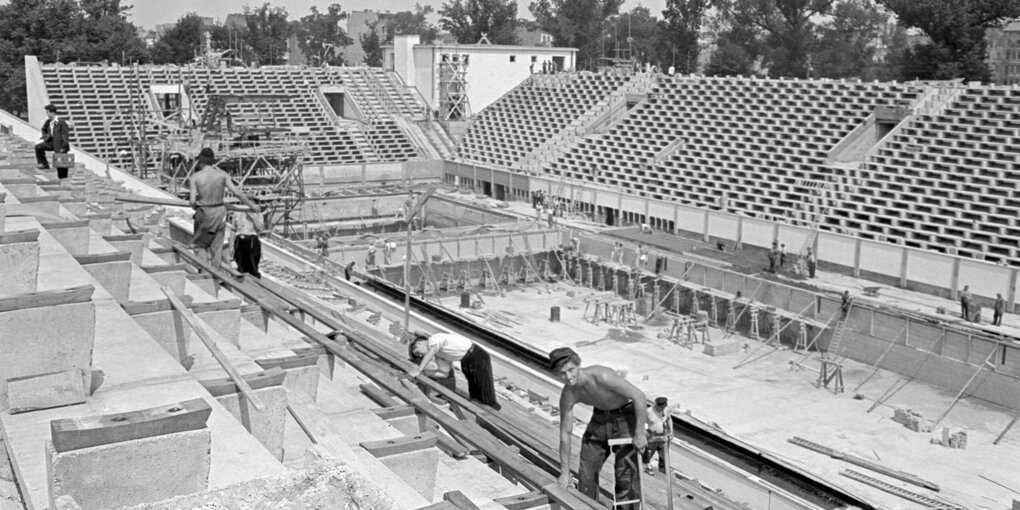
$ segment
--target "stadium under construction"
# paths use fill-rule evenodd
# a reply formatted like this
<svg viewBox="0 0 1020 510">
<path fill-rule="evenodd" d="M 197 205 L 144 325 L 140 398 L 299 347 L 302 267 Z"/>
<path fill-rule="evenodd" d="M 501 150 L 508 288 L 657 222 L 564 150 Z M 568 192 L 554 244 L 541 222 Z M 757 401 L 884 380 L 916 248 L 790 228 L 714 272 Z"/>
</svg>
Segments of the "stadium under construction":
<svg viewBox="0 0 1020 510">
<path fill-rule="evenodd" d="M 672 425 L 667 469 L 640 474 L 642 505 L 657 509 L 1017 508 L 1020 491 L 1020 320 L 1015 313 L 1020 234 L 1020 89 L 949 82 L 874 83 L 855 81 L 726 78 L 634 72 L 630 69 L 532 74 L 465 121 L 445 111 L 466 112 L 463 72 L 436 108 L 391 70 L 362 67 L 109 66 L 46 64 L 27 56 L 29 122 L 0 111 L 0 509 L 199 508 L 600 508 L 613 503 L 613 462 L 603 467 L 599 500 L 559 485 L 560 380 L 548 369 L 550 350 L 570 346 L 586 365 L 609 366 L 651 399 L 669 397 Z M 206 146 L 263 211 L 261 278 L 213 266 L 190 250 L 192 210 L 184 202 L 201 148 Z M 468 399 L 460 370 L 456 390 L 425 377 L 410 378 L 406 343 L 414 334 L 461 333 L 491 353 L 499 410 Z M 37 167 L 32 150 L 48 103 L 72 124 L 74 164 L 68 183 Z M 581 405 L 573 414 L 575 446 L 593 413 Z"/>
</svg>

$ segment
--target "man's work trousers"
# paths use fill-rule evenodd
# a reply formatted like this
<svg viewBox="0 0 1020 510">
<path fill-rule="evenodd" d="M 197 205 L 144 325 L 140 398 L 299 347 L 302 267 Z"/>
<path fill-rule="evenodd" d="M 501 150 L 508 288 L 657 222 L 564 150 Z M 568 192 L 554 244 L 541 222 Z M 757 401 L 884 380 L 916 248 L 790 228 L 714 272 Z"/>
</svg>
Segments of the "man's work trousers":
<svg viewBox="0 0 1020 510">
<path fill-rule="evenodd" d="M 664 436 L 649 436 L 647 447 L 642 455 L 642 464 L 648 465 L 656 453 L 658 454 L 658 467 L 660 471 L 665 471 L 665 446 L 666 442 Z"/>
<path fill-rule="evenodd" d="M 468 382 L 469 395 L 471 399 L 499 410 L 500 406 L 497 401 L 495 393 L 490 354 L 476 344 L 472 346 L 461 360 L 461 369 Z"/>
<path fill-rule="evenodd" d="M 256 235 L 237 235 L 234 240 L 233 251 L 233 257 L 239 272 L 250 274 L 260 279 L 259 267 L 262 253 L 260 238 Z"/>
<path fill-rule="evenodd" d="M 614 410 L 607 411 L 595 409 L 583 436 L 581 444 L 579 474 L 579 491 L 593 499 L 598 500 L 599 484 L 599 474 L 610 453 L 614 453 L 615 499 L 619 501 L 639 499 L 641 491 L 640 482 L 640 474 L 637 464 L 637 453 L 632 445 L 613 446 L 611 450 L 608 444 L 608 439 L 633 438 L 635 433 L 635 420 L 633 404 L 629 404 Z M 640 505 L 634 504 L 617 507 L 623 510 L 637 510 Z M 626 462 L 633 455 L 632 462 Z"/>
</svg>

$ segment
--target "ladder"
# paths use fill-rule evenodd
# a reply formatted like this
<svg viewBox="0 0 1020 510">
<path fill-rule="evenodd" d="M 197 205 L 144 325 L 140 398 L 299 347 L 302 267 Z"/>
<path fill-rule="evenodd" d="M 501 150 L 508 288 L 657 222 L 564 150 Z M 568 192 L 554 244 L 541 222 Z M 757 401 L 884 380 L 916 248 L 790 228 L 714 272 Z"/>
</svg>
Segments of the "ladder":
<svg viewBox="0 0 1020 510">
<path fill-rule="evenodd" d="M 833 332 L 827 351 L 823 354 L 823 359 L 833 359 L 838 355 L 839 349 L 844 332 L 847 318 L 854 303 L 851 301 L 849 306 L 844 315 L 840 317 L 835 326 Z M 837 313 L 843 313 L 842 311 Z"/>
<path fill-rule="evenodd" d="M 638 497 L 634 499 L 620 501 L 616 499 L 615 490 L 614 492 L 612 508 L 616 508 L 629 505 L 638 505 L 637 508 L 643 510 L 646 508 L 644 496 L 644 492 L 641 486 L 642 457 L 637 448 L 631 447 L 625 455 L 625 462 L 633 471 L 633 480 L 637 482 L 637 487 Z M 633 438 L 619 438 L 609 439 L 607 442 L 615 456 L 619 454 L 617 447 L 623 447 L 633 444 Z M 667 464 L 667 476 L 669 476 L 670 468 Z M 669 442 L 667 441 L 666 448 L 668 448 Z"/>
</svg>

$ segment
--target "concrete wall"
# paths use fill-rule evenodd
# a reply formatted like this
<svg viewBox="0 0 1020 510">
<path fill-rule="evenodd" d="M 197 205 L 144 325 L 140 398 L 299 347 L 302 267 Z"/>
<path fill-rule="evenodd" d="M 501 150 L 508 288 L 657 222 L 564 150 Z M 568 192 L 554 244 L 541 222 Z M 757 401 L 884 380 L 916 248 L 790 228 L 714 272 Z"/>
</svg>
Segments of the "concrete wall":
<svg viewBox="0 0 1020 510">
<path fill-rule="evenodd" d="M 439 180 L 442 175 L 443 163 L 438 161 L 422 160 L 412 160 L 414 161 L 341 165 L 313 166 L 307 165 L 303 167 L 302 172 L 306 185 L 385 183 L 397 183 L 404 182 L 410 179 L 414 182 Z"/>
<path fill-rule="evenodd" d="M 959 289 L 968 284 L 977 302 L 987 307 L 993 303 L 998 292 L 1008 301 L 1008 309 L 1016 311 L 1017 268 L 999 266 L 983 261 L 908 247 L 892 243 L 864 239 L 821 230 L 815 242 L 815 251 L 820 267 L 949 298 L 955 298 Z M 787 252 L 798 253 L 809 232 L 808 228 L 768 221 L 740 215 L 640 197 L 601 185 L 569 181 L 562 185 L 562 197 L 573 200 L 580 200 L 637 214 L 675 222 L 677 229 L 709 239 L 727 241 L 735 244 L 766 248 L 774 241 L 787 244 Z M 444 174 L 448 179 L 455 175 L 493 183 L 496 174 L 507 174 L 506 170 L 447 162 Z M 508 177 L 518 186 L 527 186 L 528 191 L 542 190 L 555 195 L 561 188 L 561 181 L 553 177 L 515 174 Z"/>
<path fill-rule="evenodd" d="M 518 221 L 517 217 L 508 213 L 502 213 L 498 211 L 471 206 L 445 199 L 440 196 L 435 196 L 427 202 L 425 209 L 425 224 L 441 228 L 471 225 L 481 225 L 514 222 Z"/>
</svg>

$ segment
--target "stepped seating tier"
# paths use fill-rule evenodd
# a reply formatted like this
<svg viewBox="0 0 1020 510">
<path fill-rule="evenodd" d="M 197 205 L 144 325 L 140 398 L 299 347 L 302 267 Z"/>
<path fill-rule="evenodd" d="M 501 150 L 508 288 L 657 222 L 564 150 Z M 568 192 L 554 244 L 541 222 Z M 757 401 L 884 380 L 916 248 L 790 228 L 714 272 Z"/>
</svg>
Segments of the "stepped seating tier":
<svg viewBox="0 0 1020 510">
<path fill-rule="evenodd" d="M 84 150 L 118 165 L 130 166 L 130 156 L 122 153 L 129 148 L 128 140 L 134 130 L 130 111 L 149 107 L 148 92 L 151 85 L 181 85 L 197 113 L 203 113 L 209 94 L 289 94 L 290 99 L 259 104 L 241 103 L 226 106 L 236 124 L 270 125 L 279 128 L 306 128 L 311 132 L 305 137 L 310 150 L 304 162 L 310 165 L 351 164 L 380 161 L 404 161 L 419 155 L 411 140 L 389 116 L 421 117 L 423 108 L 419 100 L 390 72 L 377 68 L 309 68 L 287 67 L 239 68 L 205 68 L 165 66 L 116 67 L 45 65 L 41 69 L 49 98 L 74 123 L 73 142 Z M 334 122 L 318 95 L 318 85 L 342 85 L 369 121 L 368 125 Z M 145 132 L 152 138 L 166 133 L 165 128 L 150 122 Z"/>
</svg>

